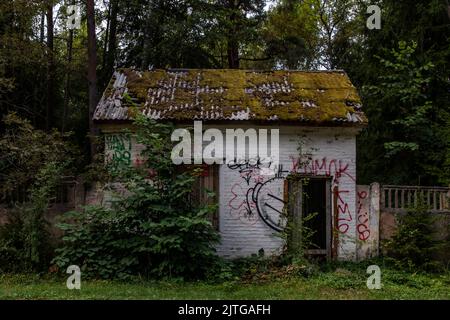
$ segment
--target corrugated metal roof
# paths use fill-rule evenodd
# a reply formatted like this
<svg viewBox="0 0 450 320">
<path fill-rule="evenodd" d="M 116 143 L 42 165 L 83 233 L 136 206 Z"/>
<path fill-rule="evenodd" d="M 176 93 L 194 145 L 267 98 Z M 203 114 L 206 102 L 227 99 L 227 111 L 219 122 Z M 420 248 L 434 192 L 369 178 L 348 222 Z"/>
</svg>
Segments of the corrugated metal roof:
<svg viewBox="0 0 450 320">
<path fill-rule="evenodd" d="M 115 72 L 94 113 L 94 121 L 111 120 L 132 120 L 132 113 L 138 111 L 153 119 L 190 120 L 244 120 L 300 122 L 345 124 L 367 124 L 367 119 L 361 109 L 361 102 L 357 92 L 344 71 L 257 71 L 222 69 L 153 70 L 144 72 L 132 69 L 120 69 Z"/>
</svg>

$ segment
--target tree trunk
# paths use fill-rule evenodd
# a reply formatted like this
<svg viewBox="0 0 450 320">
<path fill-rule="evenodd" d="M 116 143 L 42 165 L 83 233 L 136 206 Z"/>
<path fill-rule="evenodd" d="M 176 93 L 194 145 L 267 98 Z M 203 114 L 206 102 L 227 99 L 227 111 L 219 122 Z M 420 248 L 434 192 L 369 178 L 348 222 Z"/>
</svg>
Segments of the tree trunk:
<svg viewBox="0 0 450 320">
<path fill-rule="evenodd" d="M 53 13 L 53 4 L 51 0 L 47 6 L 47 10 L 46 14 L 47 18 L 47 55 L 48 59 L 47 76 L 47 86 L 46 121 L 46 128 L 48 131 L 53 124 L 54 95 L 54 78 L 55 74 L 54 69 L 54 36 Z"/>
<path fill-rule="evenodd" d="M 69 31 L 69 35 L 67 43 L 67 62 L 66 75 L 64 95 L 63 115 L 61 131 L 63 134 L 65 131 L 67 121 L 67 117 L 69 110 L 70 94 L 69 96 L 70 84 L 71 67 L 73 52 L 73 41 L 74 31 L 75 30 L 71 29 Z M 75 0 L 72 0 L 71 4 L 75 6 Z"/>
<path fill-rule="evenodd" d="M 44 43 L 45 33 L 45 12 L 42 12 L 40 19 L 41 19 L 40 24 L 40 43 Z"/>
<path fill-rule="evenodd" d="M 71 67 L 73 51 L 72 49 L 73 47 L 73 35 L 74 31 L 72 29 L 70 30 L 69 31 L 69 36 L 67 44 L 67 61 L 66 78 L 64 94 L 64 100 L 63 113 L 62 126 L 61 130 L 64 134 L 66 125 L 69 106 L 69 97 L 70 81 Z"/>
<path fill-rule="evenodd" d="M 110 24 L 111 12 L 111 0 L 108 6 L 108 11 L 105 34 L 105 38 L 103 47 L 102 64 L 102 77 L 105 78 L 105 74 L 104 76 L 106 65 L 106 59 L 108 43 L 109 35 Z"/>
<path fill-rule="evenodd" d="M 239 61 L 238 42 L 233 39 L 228 38 L 227 47 L 228 64 L 230 69 L 239 69 L 240 66 Z"/>
<path fill-rule="evenodd" d="M 229 0 L 228 4 L 228 8 L 231 12 L 229 16 L 230 26 L 231 26 L 228 34 L 227 43 L 227 49 L 228 65 L 230 69 L 239 69 L 239 43 L 236 37 L 236 22 L 237 18 L 236 14 L 236 10 L 238 10 L 238 3 L 233 0 Z"/>
<path fill-rule="evenodd" d="M 108 48 L 106 65 L 106 69 L 110 76 L 113 71 L 115 65 L 116 51 L 117 26 L 117 19 L 119 6 L 118 5 L 118 0 L 111 0 L 111 9 L 110 26 L 108 44 Z"/>
<path fill-rule="evenodd" d="M 103 53 L 102 74 L 101 79 L 101 83 L 102 87 L 107 85 L 108 81 L 109 81 L 114 70 L 115 65 L 116 51 L 117 27 L 117 21 L 119 5 L 118 4 L 118 0 L 111 0 L 108 11 L 108 15 L 107 28 L 105 38 L 105 43 Z"/>
<path fill-rule="evenodd" d="M 96 72 L 97 64 L 97 51 L 95 23 L 95 11 L 94 0 L 87 0 L 87 20 L 88 42 L 88 71 L 89 99 L 89 128 L 91 143 L 91 158 L 95 155 L 96 151 L 95 144 L 93 140 L 97 133 L 94 127 L 93 118 L 94 113 L 96 105 L 98 101 L 97 82 L 97 76 Z"/>
</svg>

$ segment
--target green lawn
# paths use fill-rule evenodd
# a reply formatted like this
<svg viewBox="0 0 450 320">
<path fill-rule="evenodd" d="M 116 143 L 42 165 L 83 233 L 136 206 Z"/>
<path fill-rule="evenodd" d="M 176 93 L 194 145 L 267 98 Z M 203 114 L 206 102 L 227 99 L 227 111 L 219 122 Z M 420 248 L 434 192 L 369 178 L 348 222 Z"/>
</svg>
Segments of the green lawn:
<svg viewBox="0 0 450 320">
<path fill-rule="evenodd" d="M 0 275 L 0 299 L 450 299 L 450 274 L 440 275 L 409 274 L 389 270 L 382 275 L 382 290 L 368 290 L 365 284 L 366 276 L 363 271 L 340 269 L 338 271 L 322 272 L 308 278 L 298 277 L 280 280 L 273 279 L 265 282 L 251 283 L 245 283 L 240 281 L 217 284 L 209 284 L 202 282 L 191 283 L 134 281 L 130 283 L 125 283 L 109 281 L 82 281 L 80 290 L 67 290 L 64 279 L 46 278 L 28 275 Z"/>
</svg>

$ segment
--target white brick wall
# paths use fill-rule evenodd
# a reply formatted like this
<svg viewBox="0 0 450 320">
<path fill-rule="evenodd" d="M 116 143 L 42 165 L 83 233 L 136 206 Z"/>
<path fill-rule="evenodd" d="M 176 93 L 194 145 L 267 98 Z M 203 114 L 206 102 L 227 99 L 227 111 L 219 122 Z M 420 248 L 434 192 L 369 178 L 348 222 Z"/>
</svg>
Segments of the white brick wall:
<svg viewBox="0 0 450 320">
<path fill-rule="evenodd" d="M 339 190 L 338 204 L 339 220 L 339 239 L 338 256 L 342 259 L 356 259 L 356 214 L 355 210 L 356 198 L 356 138 L 357 131 L 353 128 L 322 128 L 283 126 L 285 127 L 272 127 L 280 129 L 280 162 L 285 170 L 291 171 L 295 169 L 295 159 L 298 158 L 299 137 L 304 142 L 303 153 L 311 153 L 312 159 L 305 167 L 296 169 L 299 172 L 313 173 L 317 175 L 328 175 L 333 177 L 333 186 L 338 186 Z M 246 256 L 255 253 L 262 248 L 266 254 L 279 252 L 283 245 L 283 241 L 275 235 L 275 231 L 266 225 L 259 217 L 256 211 L 252 206 L 253 215 L 249 217 L 245 214 L 245 206 L 240 204 L 245 200 L 247 190 L 253 187 L 259 179 L 269 179 L 266 177 L 251 176 L 249 185 L 237 170 L 232 170 L 224 163 L 220 170 L 220 197 L 219 226 L 221 234 L 221 242 L 217 249 L 219 254 L 228 257 Z M 283 184 L 281 179 L 278 183 L 272 184 L 273 193 L 283 200 Z M 138 158 L 139 146 L 133 145 L 131 158 L 134 162 Z M 218 126 L 219 129 L 240 127 L 233 127 Z M 252 127 L 256 129 L 262 128 L 272 129 L 267 127 Z M 245 125 L 241 128 L 246 129 Z"/>
<path fill-rule="evenodd" d="M 337 185 L 340 190 L 338 204 L 339 208 L 340 229 L 339 238 L 338 257 L 345 259 L 355 259 L 356 251 L 355 201 L 356 175 L 355 131 L 338 128 L 334 129 L 324 128 L 296 129 L 289 127 L 281 127 L 280 132 L 280 162 L 285 170 L 294 171 L 294 159 L 298 157 L 299 136 L 304 143 L 303 149 L 305 153 L 311 153 L 313 159 L 305 167 L 297 169 L 298 172 L 314 173 L 318 175 L 329 175 L 333 177 L 333 186 Z M 232 170 L 222 164 L 220 174 L 220 215 L 219 224 L 222 240 L 218 250 L 219 254 L 229 257 L 245 256 L 257 252 L 262 248 L 266 254 L 275 253 L 283 247 L 283 241 L 275 235 L 275 231 L 266 225 L 256 214 L 251 218 L 245 218 L 245 211 L 238 205 L 245 197 L 245 191 L 255 185 L 254 181 L 248 186 L 237 170 Z M 273 186 L 273 193 L 283 200 L 283 183 L 278 183 Z"/>
</svg>

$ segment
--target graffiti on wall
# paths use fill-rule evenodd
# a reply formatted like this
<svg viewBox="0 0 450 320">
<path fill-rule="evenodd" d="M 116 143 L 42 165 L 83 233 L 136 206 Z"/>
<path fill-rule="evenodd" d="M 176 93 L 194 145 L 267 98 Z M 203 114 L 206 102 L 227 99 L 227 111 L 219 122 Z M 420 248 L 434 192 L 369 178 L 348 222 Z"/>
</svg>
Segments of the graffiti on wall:
<svg viewBox="0 0 450 320">
<path fill-rule="evenodd" d="M 325 156 L 321 159 L 311 159 L 308 161 L 304 161 L 299 157 L 295 157 L 291 156 L 290 158 L 292 163 L 291 172 L 302 173 L 306 175 L 324 175 L 330 177 L 332 176 L 334 184 L 339 184 L 340 179 L 344 177 L 348 178 L 355 182 L 356 181 L 354 177 L 348 173 L 349 165 L 342 160 L 334 159 L 328 160 Z"/>
<path fill-rule="evenodd" d="M 241 221 L 254 224 L 259 216 L 263 222 L 273 229 L 279 231 L 283 229 L 286 222 L 283 219 L 283 211 L 286 204 L 284 198 L 284 179 L 291 173 L 299 173 L 307 175 L 319 175 L 332 177 L 333 184 L 337 201 L 337 210 L 338 216 L 336 229 L 343 234 L 347 233 L 354 218 L 349 205 L 350 190 L 345 189 L 344 186 L 350 182 L 354 183 L 355 179 L 349 171 L 349 163 L 339 159 L 328 159 L 325 157 L 316 159 L 312 158 L 307 161 L 298 157 L 291 156 L 291 166 L 290 170 L 286 170 L 280 165 L 275 175 L 270 176 L 261 173 L 270 165 L 263 166 L 260 161 L 245 161 L 238 163 L 229 163 L 228 167 L 239 172 L 239 180 L 233 184 L 230 191 L 232 196 L 228 204 L 229 209 L 232 216 L 238 217 Z M 364 238 L 368 235 L 361 225 L 360 230 L 365 235 L 360 238 Z"/>
<path fill-rule="evenodd" d="M 368 206 L 364 206 L 364 203 L 368 197 L 368 193 L 365 191 L 359 191 L 361 192 L 357 192 L 357 231 L 359 240 L 364 241 L 368 240 L 370 236 L 369 215 L 367 211 Z"/>
<path fill-rule="evenodd" d="M 337 200 L 337 224 L 336 229 L 341 233 L 346 234 L 350 228 L 350 224 L 353 220 L 353 216 L 348 204 L 349 202 L 349 196 L 350 190 L 344 189 L 345 182 L 356 182 L 356 180 L 349 172 L 349 163 L 339 159 L 329 159 L 326 157 L 319 159 L 311 159 L 303 163 L 299 157 L 291 157 L 292 165 L 291 171 L 308 175 L 323 175 L 328 177 L 332 177 L 333 189 L 335 190 L 334 195 Z"/>
<path fill-rule="evenodd" d="M 116 171 L 130 166 L 131 164 L 131 153 L 132 145 L 131 136 L 127 134 L 115 134 L 113 135 L 106 135 L 105 137 L 106 155 L 106 159 L 112 171 Z"/>
<path fill-rule="evenodd" d="M 271 171 L 271 162 L 264 162 L 259 159 L 251 159 L 239 162 L 235 160 L 227 164 L 229 169 L 239 172 L 239 180 L 232 185 L 230 192 L 232 196 L 228 204 L 231 215 L 238 218 L 245 223 L 254 224 L 260 218 L 263 222 L 274 230 L 281 231 L 285 226 L 286 222 L 283 215 L 283 210 L 285 203 L 281 197 L 282 193 L 281 189 L 283 185 L 285 176 L 290 172 L 282 169 L 284 168 L 280 164 L 275 172 Z"/>
</svg>

